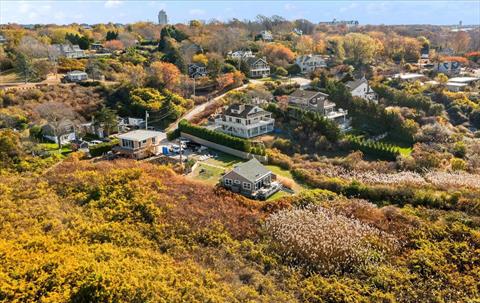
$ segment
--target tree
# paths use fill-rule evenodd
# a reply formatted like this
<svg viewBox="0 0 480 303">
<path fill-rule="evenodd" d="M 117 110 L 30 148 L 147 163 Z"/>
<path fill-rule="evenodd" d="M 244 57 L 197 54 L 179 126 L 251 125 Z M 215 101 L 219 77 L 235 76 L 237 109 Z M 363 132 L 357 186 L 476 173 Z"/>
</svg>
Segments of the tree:
<svg viewBox="0 0 480 303">
<path fill-rule="evenodd" d="M 462 53 L 468 50 L 469 45 L 471 40 L 469 35 L 467 32 L 463 31 L 458 31 L 454 36 L 452 40 L 451 38 L 452 47 L 456 53 Z"/>
<path fill-rule="evenodd" d="M 62 149 L 61 137 L 66 131 L 65 127 L 65 123 L 69 121 L 72 122 L 75 117 L 75 114 L 71 107 L 68 106 L 63 103 L 55 102 L 50 102 L 41 104 L 36 107 L 36 111 L 40 117 L 46 120 L 52 131 L 54 135 L 57 139 L 59 149 Z"/>
<path fill-rule="evenodd" d="M 436 81 L 442 84 L 445 84 L 448 80 L 448 76 L 447 76 L 444 74 L 443 73 L 439 73 L 435 78 Z"/>
<path fill-rule="evenodd" d="M 366 64 L 370 63 L 373 59 L 376 49 L 376 43 L 372 38 L 367 35 L 358 33 L 350 33 L 345 36 L 343 45 L 345 52 L 346 57 L 354 63 L 359 65 Z"/>
<path fill-rule="evenodd" d="M 108 31 L 106 34 L 106 39 L 107 41 L 116 40 L 118 37 L 118 32 L 112 31 Z"/>
<path fill-rule="evenodd" d="M 114 129 L 118 126 L 117 116 L 116 111 L 113 110 L 105 107 L 103 107 L 103 108 L 96 112 L 94 116 L 94 127 L 99 128 L 103 128 L 104 132 L 108 137 Z"/>
<path fill-rule="evenodd" d="M 264 46 L 262 52 L 266 57 L 268 61 L 276 65 L 284 67 L 288 66 L 288 64 L 294 60 L 295 56 L 291 49 L 282 44 L 276 43 L 271 43 Z"/>
<path fill-rule="evenodd" d="M 221 55 L 214 53 L 209 53 L 208 58 L 208 62 L 207 69 L 211 78 L 216 79 L 221 72 L 222 71 L 223 63 L 223 58 Z"/>
<path fill-rule="evenodd" d="M 109 40 L 104 43 L 104 47 L 111 50 L 120 50 L 125 48 L 124 43 L 119 40 Z"/>
<path fill-rule="evenodd" d="M 10 129 L 0 129 L 0 168 L 4 168 L 17 161 L 23 153 L 20 138 L 17 133 Z"/>
<path fill-rule="evenodd" d="M 301 54 L 309 54 L 314 52 L 315 50 L 315 44 L 313 40 L 310 36 L 304 36 L 306 35 L 299 37 L 296 44 L 296 51 Z"/>
<path fill-rule="evenodd" d="M 151 64 L 149 70 L 150 83 L 154 86 L 171 90 L 176 90 L 179 83 L 180 77 L 180 71 L 174 64 L 160 61 L 156 61 Z"/>
<path fill-rule="evenodd" d="M 208 63 L 208 59 L 206 55 L 202 54 L 197 54 L 193 56 L 192 60 L 193 62 L 202 64 L 206 66 Z"/>
<path fill-rule="evenodd" d="M 127 63 L 123 65 L 123 72 L 125 73 L 127 82 L 135 88 L 141 87 L 144 86 L 147 76 L 145 71 L 142 65 L 135 65 L 131 63 Z"/>
<path fill-rule="evenodd" d="M 17 71 L 24 79 L 25 83 L 27 83 L 29 78 L 33 76 L 34 69 L 33 66 L 32 60 L 25 54 L 21 52 L 20 52 L 16 54 L 15 67 Z"/>
<path fill-rule="evenodd" d="M 288 75 L 288 71 L 286 69 L 282 67 L 278 67 L 275 72 L 276 75 L 279 76 L 286 76 Z"/>
</svg>

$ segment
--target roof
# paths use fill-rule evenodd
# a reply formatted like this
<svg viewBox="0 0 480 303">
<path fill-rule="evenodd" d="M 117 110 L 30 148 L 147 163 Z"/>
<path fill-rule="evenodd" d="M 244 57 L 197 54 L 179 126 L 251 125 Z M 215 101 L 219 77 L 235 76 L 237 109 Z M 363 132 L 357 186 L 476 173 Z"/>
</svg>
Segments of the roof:
<svg viewBox="0 0 480 303">
<path fill-rule="evenodd" d="M 455 77 L 448 80 L 448 82 L 466 83 L 475 81 L 480 80 L 480 78 L 472 77 Z"/>
<path fill-rule="evenodd" d="M 290 95 L 291 97 L 304 98 L 311 99 L 318 95 L 322 95 L 323 96 L 328 97 L 328 94 L 322 93 L 322 92 L 306 90 L 297 89 Z"/>
<path fill-rule="evenodd" d="M 247 65 L 250 66 L 254 65 L 255 64 L 259 61 L 264 61 L 267 65 L 268 63 L 265 59 L 256 57 L 248 57 L 246 60 Z"/>
<path fill-rule="evenodd" d="M 403 74 L 395 74 L 394 76 L 395 78 L 399 78 L 403 80 L 413 79 L 418 78 L 425 77 L 425 75 L 424 74 L 412 73 L 407 73 Z"/>
<path fill-rule="evenodd" d="M 296 58 L 296 62 L 299 62 L 303 64 L 303 63 L 307 63 L 307 62 L 315 59 L 319 59 L 323 61 L 324 61 L 323 57 L 320 55 L 312 54 L 308 54 L 310 55 L 302 55 Z"/>
<path fill-rule="evenodd" d="M 257 179 L 270 173 L 272 172 L 269 170 L 260 163 L 256 158 L 252 158 L 252 159 L 236 166 L 232 171 L 252 182 L 256 181 Z"/>
<path fill-rule="evenodd" d="M 255 105 L 249 104 L 240 104 L 236 103 L 238 104 L 233 104 L 228 107 L 225 111 L 225 115 L 230 116 L 241 118 L 247 118 L 248 114 L 255 108 L 257 108 L 260 110 L 256 113 L 266 113 L 266 111 Z M 237 111 L 241 110 L 242 105 L 243 106 L 243 110 L 239 113 L 233 111 Z"/>
<path fill-rule="evenodd" d="M 352 81 L 347 82 L 345 85 L 351 90 L 353 90 L 360 86 L 361 84 L 366 83 L 368 84 L 368 82 L 363 76 L 362 78 Z"/>
<path fill-rule="evenodd" d="M 447 82 L 446 84 L 447 86 L 458 87 L 463 87 L 468 85 L 467 83 L 451 82 Z"/>
<path fill-rule="evenodd" d="M 87 73 L 82 71 L 74 70 L 75 71 L 68 72 L 67 75 L 86 75 Z"/>
<path fill-rule="evenodd" d="M 166 138 L 166 134 L 163 132 L 147 130 L 135 130 L 119 135 L 118 137 L 119 139 L 123 139 L 135 141 L 142 141 L 151 138 L 160 136 L 162 139 Z"/>
</svg>

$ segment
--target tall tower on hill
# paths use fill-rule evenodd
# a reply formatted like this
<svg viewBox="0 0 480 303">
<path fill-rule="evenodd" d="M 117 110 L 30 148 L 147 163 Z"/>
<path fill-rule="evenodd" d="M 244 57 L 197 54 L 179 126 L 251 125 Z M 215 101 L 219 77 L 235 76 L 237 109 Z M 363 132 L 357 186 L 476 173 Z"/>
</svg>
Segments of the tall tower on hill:
<svg viewBox="0 0 480 303">
<path fill-rule="evenodd" d="M 160 10 L 158 14 L 158 22 L 160 25 L 164 25 L 168 24 L 168 18 L 166 12 L 164 10 Z"/>
</svg>

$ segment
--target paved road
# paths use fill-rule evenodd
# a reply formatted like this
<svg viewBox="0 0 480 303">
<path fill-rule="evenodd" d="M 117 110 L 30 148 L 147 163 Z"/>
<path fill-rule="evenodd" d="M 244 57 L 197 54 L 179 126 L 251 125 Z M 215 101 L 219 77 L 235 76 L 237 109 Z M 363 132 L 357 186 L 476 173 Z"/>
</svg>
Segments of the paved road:
<svg viewBox="0 0 480 303">
<path fill-rule="evenodd" d="M 219 99 L 223 97 L 228 93 L 232 91 L 239 90 L 243 89 L 247 87 L 247 84 L 246 84 L 239 87 L 233 89 L 208 101 L 206 102 L 196 106 L 174 122 L 168 126 L 165 130 L 165 132 L 168 132 L 174 130 L 178 127 L 178 123 L 183 119 L 190 120 L 195 116 L 203 111 L 210 105 L 214 103 Z"/>
</svg>

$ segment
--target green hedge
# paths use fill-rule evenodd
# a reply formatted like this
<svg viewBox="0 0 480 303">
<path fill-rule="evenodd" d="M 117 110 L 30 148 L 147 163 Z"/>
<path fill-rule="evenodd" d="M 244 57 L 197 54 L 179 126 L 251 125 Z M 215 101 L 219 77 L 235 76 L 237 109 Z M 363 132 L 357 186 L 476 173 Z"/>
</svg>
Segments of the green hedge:
<svg viewBox="0 0 480 303">
<path fill-rule="evenodd" d="M 391 145 L 380 142 L 377 142 L 369 140 L 365 140 L 358 137 L 348 136 L 346 138 L 351 148 L 359 150 L 368 155 L 378 159 L 391 161 L 395 161 L 397 157 L 400 153 L 397 148 Z"/>
<path fill-rule="evenodd" d="M 97 144 L 89 147 L 89 151 L 91 156 L 94 157 L 100 156 L 112 150 L 113 147 L 119 144 L 119 141 L 117 140 L 111 140 L 113 141 Z"/>
<path fill-rule="evenodd" d="M 179 131 L 195 136 L 208 141 L 229 147 L 238 150 L 249 153 L 252 153 L 260 155 L 264 155 L 265 153 L 264 149 L 259 147 L 252 147 L 250 141 L 240 138 L 235 137 L 224 133 L 207 129 L 203 127 L 196 126 L 189 123 L 185 120 L 179 121 Z"/>
</svg>

